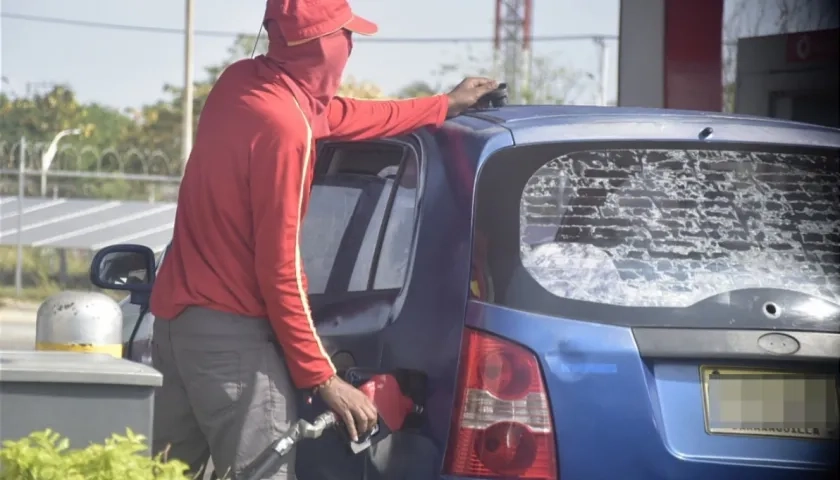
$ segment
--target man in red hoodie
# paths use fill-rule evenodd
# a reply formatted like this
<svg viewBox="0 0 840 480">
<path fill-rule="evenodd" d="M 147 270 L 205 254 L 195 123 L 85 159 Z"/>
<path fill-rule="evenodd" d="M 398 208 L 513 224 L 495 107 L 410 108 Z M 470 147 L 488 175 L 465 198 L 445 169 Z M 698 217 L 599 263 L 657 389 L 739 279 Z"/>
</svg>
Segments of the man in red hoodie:
<svg viewBox="0 0 840 480">
<path fill-rule="evenodd" d="M 314 165 L 314 141 L 323 138 L 358 140 L 399 135 L 424 126 L 438 126 L 447 118 L 461 113 L 497 86 L 493 80 L 469 77 L 447 95 L 397 101 L 366 101 L 335 97 L 352 45 L 352 34 L 375 34 L 377 26 L 353 14 L 346 0 L 268 0 L 264 22 L 270 40 L 268 54 L 235 63 L 225 70 L 211 91 L 198 124 L 195 142 L 181 183 L 173 240 L 152 292 L 151 309 L 155 316 L 153 362 L 165 379 L 156 394 L 153 450 L 187 462 L 195 472 L 212 456 L 218 473 L 235 475 L 296 420 L 295 389 L 305 389 L 318 395 L 339 415 L 353 438 L 373 427 L 377 414 L 374 406 L 363 394 L 336 376 L 336 371 L 313 325 L 299 243 L 301 223 L 307 208 Z M 294 478 L 293 454 L 273 479 Z"/>
</svg>

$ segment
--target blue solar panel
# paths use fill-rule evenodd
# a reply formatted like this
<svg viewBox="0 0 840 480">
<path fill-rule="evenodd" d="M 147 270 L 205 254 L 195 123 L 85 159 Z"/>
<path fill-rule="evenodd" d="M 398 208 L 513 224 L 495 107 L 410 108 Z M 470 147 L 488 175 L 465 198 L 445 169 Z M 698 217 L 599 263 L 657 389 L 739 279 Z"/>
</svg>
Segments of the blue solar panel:
<svg viewBox="0 0 840 480">
<path fill-rule="evenodd" d="M 145 245 L 157 250 L 165 247 L 171 237 L 176 207 L 175 203 L 155 203 L 105 200 L 26 197 L 20 205 L 16 197 L 0 197 L 0 245 L 17 245 L 19 236 L 23 246 L 89 249 L 97 250 L 111 244 L 120 243 L 133 243 Z M 19 221 L 23 222 L 19 230 Z"/>
</svg>

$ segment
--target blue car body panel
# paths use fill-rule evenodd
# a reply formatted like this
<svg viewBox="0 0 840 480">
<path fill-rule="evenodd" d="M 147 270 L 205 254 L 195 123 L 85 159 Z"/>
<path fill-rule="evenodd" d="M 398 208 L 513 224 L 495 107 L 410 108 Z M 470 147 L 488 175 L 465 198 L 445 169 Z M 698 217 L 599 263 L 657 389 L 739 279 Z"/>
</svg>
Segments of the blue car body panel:
<svg viewBox="0 0 840 480">
<path fill-rule="evenodd" d="M 697 366 L 689 362 L 647 360 L 641 357 L 630 328 L 527 313 L 468 299 L 476 178 L 485 161 L 497 151 L 521 145 L 564 142 L 625 141 L 707 142 L 712 145 L 753 143 L 840 149 L 840 132 L 833 129 L 767 119 L 694 112 L 588 107 L 520 107 L 478 112 L 448 121 L 443 128 L 417 132 L 422 150 L 421 181 L 416 231 L 405 285 L 393 305 L 374 304 L 335 314 L 342 322 L 321 321 L 318 328 L 328 351 L 353 351 L 359 366 L 418 369 L 429 375 L 430 387 L 422 436 L 434 444 L 440 455 L 434 461 L 441 466 L 450 430 L 461 339 L 465 325 L 503 337 L 533 351 L 541 363 L 553 412 L 560 480 L 622 479 L 627 480 L 735 478 L 775 479 L 802 478 L 805 472 L 824 465 L 837 444 L 804 440 L 708 436 L 703 429 L 702 403 L 686 401 L 696 397 Z M 370 311 L 390 310 L 390 314 L 371 322 Z"/>
<path fill-rule="evenodd" d="M 694 479 L 717 478 L 793 479 L 825 467 L 825 461 L 835 455 L 836 444 L 806 440 L 707 435 L 704 429 L 703 407 L 699 400 L 698 367 L 690 362 L 660 362 L 641 359 L 631 328 L 536 315 L 470 301 L 466 325 L 501 336 L 531 349 L 540 360 L 551 399 L 561 479 L 608 479 L 620 472 L 623 479 Z"/>
</svg>

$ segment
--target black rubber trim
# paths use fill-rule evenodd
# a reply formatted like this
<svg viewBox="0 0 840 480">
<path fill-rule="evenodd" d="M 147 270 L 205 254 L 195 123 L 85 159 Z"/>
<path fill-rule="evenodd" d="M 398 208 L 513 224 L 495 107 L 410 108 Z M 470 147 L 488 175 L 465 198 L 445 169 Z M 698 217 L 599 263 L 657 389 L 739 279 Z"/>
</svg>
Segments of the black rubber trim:
<svg viewBox="0 0 840 480">
<path fill-rule="evenodd" d="M 764 360 L 775 358 L 794 361 L 837 361 L 840 357 L 840 334 L 836 333 L 775 330 L 732 330 L 710 329 L 660 328 L 634 328 L 632 330 L 640 355 L 645 358 L 684 359 Z"/>
<path fill-rule="evenodd" d="M 406 137 L 397 137 L 385 139 L 352 142 L 346 141 L 324 141 L 318 143 L 318 155 L 313 177 L 316 182 L 322 179 L 338 175 L 376 175 L 377 172 L 372 172 L 368 169 L 356 170 L 343 170 L 331 173 L 329 172 L 335 159 L 333 158 L 337 152 L 344 151 L 348 151 L 354 154 L 358 154 L 360 150 L 365 150 L 372 146 L 393 150 L 400 149 L 404 150 L 412 136 Z"/>
<path fill-rule="evenodd" d="M 372 259 L 370 273 L 367 284 L 367 290 L 373 290 L 380 257 L 381 251 L 397 193 L 408 162 L 413 160 L 410 150 L 406 149 L 396 172 L 383 215 L 383 221 L 378 234 Z"/>
<path fill-rule="evenodd" d="M 311 305 L 316 323 L 319 319 L 331 314 L 340 309 L 344 310 L 357 308 L 361 308 L 375 302 L 393 302 L 401 289 L 386 289 L 374 291 L 361 291 L 340 293 L 336 295 L 316 294 L 310 296 Z"/>
</svg>

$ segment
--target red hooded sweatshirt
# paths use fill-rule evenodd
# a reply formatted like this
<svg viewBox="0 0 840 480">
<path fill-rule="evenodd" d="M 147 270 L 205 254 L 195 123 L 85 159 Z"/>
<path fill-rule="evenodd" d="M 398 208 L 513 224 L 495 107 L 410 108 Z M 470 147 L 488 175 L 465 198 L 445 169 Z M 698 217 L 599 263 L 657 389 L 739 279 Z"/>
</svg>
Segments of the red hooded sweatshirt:
<svg viewBox="0 0 840 480">
<path fill-rule="evenodd" d="M 333 97 L 352 46 L 349 33 L 342 30 L 296 46 L 286 46 L 278 27 L 268 19 L 270 46 L 268 55 L 237 62 L 226 69 L 212 89 L 199 120 L 194 144 L 180 188 L 172 243 L 152 291 L 151 310 L 159 320 L 172 320 L 191 305 L 270 321 L 285 356 L 294 383 L 301 389 L 325 383 L 336 371 L 315 330 L 307 295 L 307 284 L 299 246 L 301 223 L 307 209 L 314 165 L 315 139 L 362 140 L 399 135 L 426 126 L 438 126 L 445 120 L 449 102 L 445 95 L 416 99 L 388 101 L 359 100 Z"/>
</svg>

